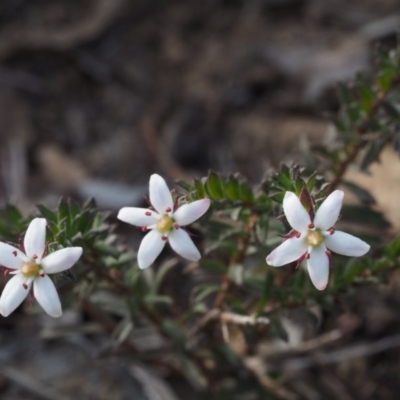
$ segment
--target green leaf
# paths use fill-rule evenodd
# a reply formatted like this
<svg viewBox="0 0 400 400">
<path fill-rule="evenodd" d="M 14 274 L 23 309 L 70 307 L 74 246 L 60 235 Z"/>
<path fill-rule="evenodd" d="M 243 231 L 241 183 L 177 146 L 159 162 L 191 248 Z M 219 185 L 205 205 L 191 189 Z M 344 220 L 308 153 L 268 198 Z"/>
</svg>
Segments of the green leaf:
<svg viewBox="0 0 400 400">
<path fill-rule="evenodd" d="M 246 202 L 251 203 L 254 201 L 254 196 L 253 191 L 246 182 L 244 182 L 239 184 L 239 189 L 240 199 Z"/>
<path fill-rule="evenodd" d="M 400 111 L 397 106 L 393 104 L 388 101 L 385 101 L 381 102 L 381 105 L 384 109 L 390 118 L 394 119 L 396 121 L 400 120 Z"/>
<path fill-rule="evenodd" d="M 210 171 L 206 181 L 205 187 L 207 192 L 209 196 L 212 200 L 222 200 L 224 197 L 224 193 L 221 179 L 215 172 L 211 171 Z"/>
<path fill-rule="evenodd" d="M 66 221 L 69 217 L 69 213 L 67 201 L 66 202 L 65 198 L 61 198 L 58 205 L 58 218 L 59 222 L 60 222 L 65 219 Z"/>
<path fill-rule="evenodd" d="M 282 324 L 281 320 L 279 318 L 275 317 L 271 317 L 270 320 L 270 331 L 273 335 L 278 337 L 286 342 L 288 342 L 288 338 L 289 338 L 286 330 Z"/>
<path fill-rule="evenodd" d="M 228 198 L 229 199 L 234 201 L 240 199 L 240 189 L 238 180 L 234 177 L 235 176 L 230 175 L 226 183 L 225 187 L 225 191 Z"/>
<path fill-rule="evenodd" d="M 198 303 L 200 302 L 210 295 L 215 293 L 219 291 L 220 290 L 220 286 L 219 285 L 209 284 L 203 284 L 205 285 L 200 285 L 194 288 L 192 292 L 192 296 L 193 300 L 194 303 Z"/>
<path fill-rule="evenodd" d="M 69 217 L 71 223 L 75 217 L 81 212 L 81 208 L 79 204 L 71 198 L 68 198 L 67 203 L 68 205 Z"/>
<path fill-rule="evenodd" d="M 342 185 L 343 185 L 353 192 L 359 199 L 363 204 L 368 205 L 372 205 L 376 204 L 376 201 L 374 197 L 366 190 L 362 188 L 356 184 L 352 182 L 346 181 L 342 181 Z"/>
<path fill-rule="evenodd" d="M 387 140 L 383 140 L 382 135 L 378 140 L 372 141 L 367 150 L 362 160 L 360 167 L 362 171 L 367 172 L 370 165 L 375 162 L 379 161 L 380 155 L 385 146 L 386 146 Z"/>
<path fill-rule="evenodd" d="M 227 268 L 227 264 L 223 262 L 218 260 L 214 260 L 202 259 L 200 262 L 200 267 L 203 269 L 213 272 L 218 273 L 222 273 L 226 272 Z"/>
<path fill-rule="evenodd" d="M 143 300 L 146 304 L 151 305 L 158 305 L 158 304 L 171 306 L 172 304 L 173 306 L 173 299 L 168 296 L 156 295 L 152 293 L 144 296 Z"/>
<path fill-rule="evenodd" d="M 176 261 L 173 259 L 168 262 L 164 263 L 159 269 L 156 274 L 154 281 L 154 283 L 151 289 L 152 293 L 155 294 L 158 292 L 161 286 L 164 279 L 170 270 L 176 266 Z"/>
<path fill-rule="evenodd" d="M 197 192 L 197 195 L 199 199 L 207 198 L 206 197 L 206 190 L 204 185 L 203 182 L 197 179 L 194 179 L 194 185 Z"/>
<path fill-rule="evenodd" d="M 44 218 L 48 221 L 54 224 L 57 224 L 58 221 L 57 214 L 45 206 L 38 204 L 37 207 Z"/>
<path fill-rule="evenodd" d="M 389 223 L 384 217 L 382 213 L 373 210 L 369 208 L 364 206 L 352 205 L 344 205 L 341 211 L 343 221 L 347 223 L 353 223 L 382 229 L 386 229 L 390 227 Z"/>
<path fill-rule="evenodd" d="M 235 265 L 231 265 L 228 270 L 228 273 L 232 280 L 239 286 L 243 284 L 244 274 L 244 269 L 243 265 L 239 264 Z"/>
<path fill-rule="evenodd" d="M 113 246 L 107 244 L 101 243 L 97 243 L 94 245 L 94 249 L 101 254 L 108 256 L 114 257 L 116 259 L 118 258 L 120 254 L 118 250 Z"/>
<path fill-rule="evenodd" d="M 315 214 L 314 206 L 314 202 L 312 197 L 306 186 L 304 185 L 299 196 L 301 203 L 310 215 L 312 221 Z"/>
<path fill-rule="evenodd" d="M 194 187 L 190 184 L 182 180 L 178 180 L 174 182 L 188 192 L 190 192 L 194 190 Z"/>
</svg>

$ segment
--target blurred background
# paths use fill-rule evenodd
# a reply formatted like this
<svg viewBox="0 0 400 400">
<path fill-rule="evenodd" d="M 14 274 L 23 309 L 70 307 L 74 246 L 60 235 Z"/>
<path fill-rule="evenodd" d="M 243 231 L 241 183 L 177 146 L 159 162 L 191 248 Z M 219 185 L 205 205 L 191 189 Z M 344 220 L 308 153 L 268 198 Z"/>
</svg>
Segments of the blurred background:
<svg viewBox="0 0 400 400">
<path fill-rule="evenodd" d="M 96 0 L 0 0 L 0 200 L 2 204 L 15 203 L 28 213 L 38 203 L 54 206 L 61 195 L 71 195 L 81 200 L 95 196 L 100 207 L 115 210 L 123 206 L 141 205 L 150 173 L 158 172 L 171 183 L 174 179 L 205 175 L 209 168 L 229 172 L 239 171 L 253 182 L 259 181 L 267 169 L 302 158 L 302 149 L 332 139 L 329 116 L 339 111 L 334 83 L 352 79 L 357 72 L 369 73 L 373 67 L 374 53 L 379 46 L 387 48 L 395 46 L 400 20 L 400 3 L 395 0 Z M 0 321 L 0 339 L 9 343 L 10 336 L 17 341 L 0 349 L 0 358 L 8 363 L 0 375 L 0 399 L 64 398 L 56 392 L 71 393 L 86 384 L 84 399 L 134 398 L 126 393 L 138 393 L 136 399 L 162 398 L 137 389 L 151 374 L 144 368 L 136 371 L 123 369 L 119 364 L 96 365 L 91 357 L 99 349 L 92 341 L 72 336 L 65 342 L 44 341 L 48 325 L 55 324 L 43 315 L 20 319 L 17 315 Z M 354 171 L 352 178 L 371 189 L 381 209 L 396 229 L 400 226 L 396 187 L 400 174 L 397 158 L 388 150 L 381 166 L 372 167 L 373 176 L 363 177 Z M 39 384 L 44 380 L 56 391 L 50 393 Z M 65 319 L 76 317 L 67 313 Z"/>
</svg>

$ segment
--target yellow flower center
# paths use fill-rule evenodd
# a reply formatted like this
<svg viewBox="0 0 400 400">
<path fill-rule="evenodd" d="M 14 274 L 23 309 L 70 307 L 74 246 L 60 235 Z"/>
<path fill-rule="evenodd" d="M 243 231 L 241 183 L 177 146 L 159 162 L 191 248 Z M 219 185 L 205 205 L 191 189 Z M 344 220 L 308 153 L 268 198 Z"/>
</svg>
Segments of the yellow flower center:
<svg viewBox="0 0 400 400">
<path fill-rule="evenodd" d="M 317 230 L 313 231 L 309 231 L 306 240 L 309 245 L 313 247 L 317 247 L 317 246 L 321 245 L 324 240 L 324 238 L 321 232 Z"/>
<path fill-rule="evenodd" d="M 26 263 L 22 266 L 21 271 L 24 276 L 28 277 L 32 277 L 37 276 L 40 270 L 40 265 L 33 261 Z"/>
<path fill-rule="evenodd" d="M 168 216 L 164 216 L 158 221 L 157 225 L 157 229 L 162 233 L 168 232 L 168 231 L 172 229 L 174 222 L 174 220 Z"/>
</svg>

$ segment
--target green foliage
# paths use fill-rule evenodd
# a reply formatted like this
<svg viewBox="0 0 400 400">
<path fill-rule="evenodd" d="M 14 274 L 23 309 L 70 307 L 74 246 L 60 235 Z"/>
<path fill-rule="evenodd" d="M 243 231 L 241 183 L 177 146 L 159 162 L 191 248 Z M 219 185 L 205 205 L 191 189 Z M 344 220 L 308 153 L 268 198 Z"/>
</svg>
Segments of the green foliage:
<svg viewBox="0 0 400 400">
<path fill-rule="evenodd" d="M 230 335 L 238 337 L 251 354 L 261 339 L 269 338 L 289 340 L 283 318 L 293 306 L 309 310 L 313 305 L 330 312 L 340 296 L 350 296 L 355 287 L 383 280 L 390 271 L 399 266 L 400 238 L 390 239 L 388 232 L 390 226 L 380 213 L 370 208 L 376 201 L 368 191 L 344 179 L 347 168 L 354 162 L 365 171 L 378 160 L 385 146 L 392 145 L 399 151 L 400 94 L 397 86 L 400 82 L 400 57 L 397 51 L 379 53 L 377 71 L 374 77 L 358 76 L 353 84 L 341 83 L 337 87 L 341 105 L 340 113 L 333 121 L 337 131 L 336 142 L 331 146 L 312 148 L 306 167 L 282 165 L 278 171 L 267 175 L 255 186 L 238 173 L 223 174 L 213 171 L 191 182 L 178 181 L 177 185 L 184 191 L 177 196 L 180 204 L 208 197 L 212 203 L 210 210 L 192 226 L 203 257 L 198 263 L 183 262 L 180 258 L 162 257 L 146 271 L 138 270 L 136 255 L 115 233 L 115 224 L 109 214 L 98 210 L 93 200 L 80 204 L 70 199 L 61 199 L 55 211 L 43 205 L 37 206 L 40 215 L 47 220 L 49 251 L 71 246 L 83 246 L 83 257 L 72 270 L 75 280 L 58 280 L 59 284 L 74 292 L 69 301 L 77 307 L 83 304 L 88 317 L 104 325 L 117 346 L 123 346 L 144 359 L 171 363 L 197 389 L 204 390 L 210 382 L 217 382 L 216 386 L 228 376 L 240 376 L 233 389 L 218 392 L 213 399 L 238 398 L 250 389 L 269 399 L 270 392 L 260 387 L 236 350 Z M 344 205 L 340 223 L 373 245 L 372 251 L 364 258 L 350 259 L 334 255 L 329 287 L 323 293 L 313 287 L 305 270 L 294 263 L 282 268 L 273 268 L 266 265 L 265 257 L 282 241 L 281 236 L 288 232 L 282 216 L 282 202 L 287 191 L 294 192 L 312 217 L 324 198 L 339 186 L 352 191 L 361 201 L 361 205 Z M 32 216 L 25 217 L 15 206 L 7 205 L 0 212 L 0 237 L 2 241 L 19 242 Z M 163 343 L 163 356 L 135 348 L 135 336 L 140 329 L 161 335 Z M 264 325 L 258 324 L 256 318 L 264 318 Z"/>
</svg>

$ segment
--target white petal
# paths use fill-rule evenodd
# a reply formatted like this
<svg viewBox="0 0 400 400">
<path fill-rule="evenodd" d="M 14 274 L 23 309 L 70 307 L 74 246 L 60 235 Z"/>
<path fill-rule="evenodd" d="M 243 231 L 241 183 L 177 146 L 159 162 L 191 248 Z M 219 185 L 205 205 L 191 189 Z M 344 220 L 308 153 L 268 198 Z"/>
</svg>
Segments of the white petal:
<svg viewBox="0 0 400 400">
<path fill-rule="evenodd" d="M 283 207 L 285 215 L 291 227 L 297 231 L 302 232 L 306 230 L 311 221 L 310 217 L 308 213 L 301 203 L 298 197 L 294 193 L 290 192 L 286 192 L 283 202 Z"/>
<path fill-rule="evenodd" d="M 29 262 L 30 260 L 26 255 L 16 248 L 12 246 L 5 243 L 0 242 L 0 264 L 8 268 L 13 269 L 20 269 L 24 262 Z"/>
<path fill-rule="evenodd" d="M 327 286 L 329 275 L 329 259 L 326 253 L 326 249 L 324 245 L 312 248 L 309 252 L 311 257 L 307 261 L 308 270 L 311 280 L 315 287 L 319 290 L 324 290 Z"/>
<path fill-rule="evenodd" d="M 0 301 L 0 312 L 5 318 L 9 315 L 21 304 L 28 294 L 32 285 L 32 281 L 28 283 L 28 279 L 20 273 L 18 273 L 9 280 L 4 289 L 1 296 Z M 27 289 L 23 288 L 23 283 L 28 285 Z"/>
<path fill-rule="evenodd" d="M 25 251 L 27 256 L 31 259 L 35 254 L 40 262 L 43 255 L 45 248 L 46 224 L 46 220 L 43 218 L 36 218 L 31 221 L 29 226 L 25 235 L 24 242 Z"/>
<path fill-rule="evenodd" d="M 298 238 L 294 237 L 294 238 L 287 239 L 279 246 L 275 249 L 267 256 L 266 260 L 268 264 L 272 266 L 277 267 L 284 265 L 299 259 L 302 255 L 306 253 L 308 247 L 303 237 Z"/>
<path fill-rule="evenodd" d="M 181 256 L 191 261 L 198 261 L 201 257 L 200 253 L 194 244 L 187 232 L 182 229 L 174 229 L 170 234 L 168 238 L 170 244 L 173 250 Z"/>
<path fill-rule="evenodd" d="M 145 226 L 147 227 L 156 224 L 160 216 L 157 212 L 148 209 L 132 207 L 123 207 L 119 212 L 117 218 L 121 220 L 132 225 L 141 227 Z"/>
<path fill-rule="evenodd" d="M 153 207 L 157 210 L 160 215 L 167 214 L 166 209 L 173 209 L 173 200 L 169 189 L 164 179 L 160 176 L 154 173 L 150 178 L 149 190 L 150 194 L 150 201 Z"/>
<path fill-rule="evenodd" d="M 144 269 L 151 265 L 157 257 L 161 252 L 165 245 L 166 241 L 161 240 L 162 234 L 156 230 L 151 230 L 143 239 L 140 245 L 137 256 L 138 260 L 138 264 L 140 269 Z"/>
<path fill-rule="evenodd" d="M 34 296 L 38 302 L 42 307 L 47 314 L 53 317 L 60 317 L 62 314 L 61 303 L 56 289 L 54 284 L 50 278 L 46 275 L 43 277 L 37 277 L 34 281 Z"/>
<path fill-rule="evenodd" d="M 315 216 L 314 223 L 316 227 L 322 230 L 326 230 L 334 226 L 338 219 L 343 202 L 344 192 L 339 190 L 336 190 L 327 197 L 318 209 Z"/>
<path fill-rule="evenodd" d="M 334 234 L 325 236 L 325 244 L 328 249 L 336 253 L 347 256 L 356 257 L 362 256 L 369 251 L 370 247 L 367 243 L 356 237 L 347 233 L 339 231 L 335 231 Z"/>
<path fill-rule="evenodd" d="M 45 257 L 41 262 L 41 264 L 45 273 L 49 274 L 61 272 L 70 268 L 75 264 L 82 254 L 82 247 L 71 247 L 69 248 L 65 248 L 54 252 Z"/>
<path fill-rule="evenodd" d="M 187 225 L 199 219 L 202 215 L 206 213 L 210 205 L 210 199 L 201 199 L 188 204 L 185 204 L 178 208 L 178 209 L 173 215 L 173 217 L 178 224 L 178 225 L 183 226 Z"/>
</svg>

